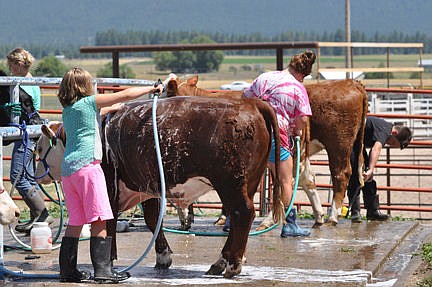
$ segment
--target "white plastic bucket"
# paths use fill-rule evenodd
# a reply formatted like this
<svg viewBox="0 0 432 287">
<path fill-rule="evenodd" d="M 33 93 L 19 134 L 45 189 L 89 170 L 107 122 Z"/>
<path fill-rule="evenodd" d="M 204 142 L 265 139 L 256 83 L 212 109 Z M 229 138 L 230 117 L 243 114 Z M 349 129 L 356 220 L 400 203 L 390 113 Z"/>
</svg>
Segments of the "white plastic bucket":
<svg viewBox="0 0 432 287">
<path fill-rule="evenodd" d="M 35 222 L 32 228 L 30 233 L 31 239 L 31 244 L 32 252 L 36 254 L 50 253 L 52 250 L 52 232 L 47 222 Z"/>
<path fill-rule="evenodd" d="M 80 234 L 80 238 L 90 238 L 91 236 L 91 231 L 90 229 L 91 225 L 89 224 L 84 224 Z"/>
</svg>

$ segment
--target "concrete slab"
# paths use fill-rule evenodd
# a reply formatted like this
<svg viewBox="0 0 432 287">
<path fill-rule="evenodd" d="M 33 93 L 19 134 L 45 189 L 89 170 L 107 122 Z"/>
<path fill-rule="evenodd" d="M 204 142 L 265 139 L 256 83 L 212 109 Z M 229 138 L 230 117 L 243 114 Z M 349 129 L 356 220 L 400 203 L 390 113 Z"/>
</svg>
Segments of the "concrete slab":
<svg viewBox="0 0 432 287">
<path fill-rule="evenodd" d="M 183 235 L 170 232 L 165 233 L 173 251 L 173 264 L 170 269 L 162 272 L 154 270 L 155 256 L 153 249 L 144 260 L 131 270 L 132 277 L 122 284 L 141 286 L 200 286 L 204 285 L 227 286 L 238 284 L 249 286 L 379 286 L 393 286 L 409 265 L 414 253 L 432 231 L 432 224 L 426 224 L 415 221 L 363 222 L 358 225 L 342 219 L 338 225 L 333 227 L 325 226 L 313 230 L 310 237 L 280 238 L 280 226 L 266 233 L 249 237 L 246 255 L 247 260 L 240 275 L 233 279 L 225 279 L 219 276 L 205 276 L 205 272 L 218 258 L 226 238 L 222 234 L 221 228 L 211 225 L 216 218 L 208 217 L 198 217 L 191 231 L 210 232 L 210 236 Z M 118 233 L 119 241 L 119 258 L 115 263 L 116 267 L 125 268 L 134 263 L 143 253 L 147 247 L 152 235 L 141 220 L 132 222 L 128 232 Z M 13 271 L 22 271 L 26 274 L 58 274 L 58 249 L 48 254 L 40 254 L 38 259 L 26 260 L 26 256 L 33 254 L 29 251 L 19 250 L 6 251 L 4 255 L 5 267 Z M 20 279 L 6 278 L 2 285 L 13 286 L 57 286 L 59 281 L 50 279 Z M 89 252 L 89 240 L 80 241 L 78 262 L 81 269 L 92 270 Z M 166 216 L 164 226 L 176 229 L 179 224 L 177 218 Z M 18 246 L 5 228 L 5 245 Z M 310 227 L 314 223 L 310 220 L 299 220 L 301 227 Z M 255 219 L 254 226 L 258 225 L 261 219 Z M 64 283 L 60 286 L 77 286 Z M 79 284 L 84 287 L 90 284 Z"/>
</svg>

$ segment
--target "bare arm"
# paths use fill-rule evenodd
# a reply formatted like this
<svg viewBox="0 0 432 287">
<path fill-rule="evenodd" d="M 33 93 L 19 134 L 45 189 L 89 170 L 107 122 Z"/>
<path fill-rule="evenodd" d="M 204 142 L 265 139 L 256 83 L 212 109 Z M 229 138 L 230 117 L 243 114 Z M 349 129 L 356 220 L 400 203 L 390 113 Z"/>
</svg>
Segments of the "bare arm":
<svg viewBox="0 0 432 287">
<path fill-rule="evenodd" d="M 111 106 L 118 103 L 130 100 L 135 99 L 146 94 L 153 93 L 157 92 L 157 91 L 161 93 L 163 89 L 163 85 L 159 85 L 156 87 L 151 86 L 139 87 L 132 87 L 118 92 L 107 94 L 96 94 L 96 104 L 99 109 Z"/>
<path fill-rule="evenodd" d="M 369 169 L 363 173 L 363 177 L 365 181 L 368 181 L 372 179 L 373 175 L 373 171 L 378 161 L 380 153 L 382 148 L 382 144 L 381 143 L 377 141 L 372 148 L 370 152 L 369 159 L 369 165 L 368 167 Z"/>
<path fill-rule="evenodd" d="M 117 103 L 111 106 L 105 107 L 104 107 L 100 109 L 100 115 L 104 115 L 108 113 L 116 111 L 122 108 L 125 105 L 122 103 Z"/>
</svg>

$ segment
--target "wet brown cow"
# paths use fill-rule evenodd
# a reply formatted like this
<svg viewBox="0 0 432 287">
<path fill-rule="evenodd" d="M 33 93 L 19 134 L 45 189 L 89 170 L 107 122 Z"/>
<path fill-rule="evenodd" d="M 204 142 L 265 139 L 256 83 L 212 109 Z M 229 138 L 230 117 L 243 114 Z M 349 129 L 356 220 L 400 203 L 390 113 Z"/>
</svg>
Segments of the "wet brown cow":
<svg viewBox="0 0 432 287">
<path fill-rule="evenodd" d="M 363 86 L 359 81 L 349 80 L 341 80 L 337 81 L 326 81 L 315 84 L 306 85 L 312 112 L 310 120 L 310 131 L 306 130 L 305 134 L 310 136 L 310 143 L 308 138 L 301 146 L 306 147 L 303 153 L 303 157 L 299 184 L 305 191 L 312 205 L 315 221 L 314 228 L 323 224 L 324 213 L 316 187 L 314 175 L 310 166 L 310 156 L 325 148 L 329 159 L 329 166 L 334 190 L 331 211 L 329 215 L 328 223 L 334 226 L 337 222 L 345 195 L 346 188 L 351 174 L 350 156 L 352 148 L 355 142 L 363 146 L 364 125 L 368 107 L 367 94 Z M 167 80 L 167 96 L 184 95 L 189 95 L 209 97 L 218 97 L 241 98 L 242 91 L 214 91 L 197 88 L 198 76 L 194 76 L 183 82 L 174 75 L 170 75 L 170 79 Z M 359 168 L 361 168 L 364 158 L 359 154 Z M 273 223 L 266 221 L 260 229 L 267 227 Z M 361 169 L 353 172 L 361 173 Z"/>
<path fill-rule="evenodd" d="M 271 146 L 271 135 L 275 136 L 277 145 L 279 145 L 277 120 L 272 108 L 264 101 L 253 99 L 213 99 L 194 97 L 177 97 L 159 100 L 157 107 L 157 121 L 167 194 L 167 198 L 180 199 L 189 205 L 201 195 L 198 190 L 193 194 L 184 193 L 178 186 L 198 177 L 206 178 L 212 185 L 232 218 L 230 231 L 220 258 L 212 265 L 206 274 L 219 275 L 225 272 L 224 277 L 232 277 L 240 273 L 249 231 L 255 215 L 253 198 L 265 169 Z M 104 137 L 103 144 L 106 147 L 102 164 L 114 214 L 143 202 L 145 220 L 150 230 L 154 232 L 159 212 L 159 201 L 161 193 L 161 185 L 153 135 L 152 116 L 152 101 L 128 103 L 124 108 L 109 116 L 102 129 Z M 171 264 L 171 250 L 161 228 L 156 241 L 156 268 L 168 268 Z M 56 133 L 44 127 L 38 146 L 39 153 L 43 158 L 49 146 L 49 137 L 54 138 Z M 274 206 L 279 220 L 283 219 L 283 210 L 280 200 L 280 190 L 278 185 L 273 188 L 273 194 L 276 198 Z M 108 224 L 108 233 L 115 238 L 115 221 Z M 47 156 L 47 161 L 53 161 L 52 156 Z M 38 166 L 37 174 L 44 173 Z"/>
</svg>

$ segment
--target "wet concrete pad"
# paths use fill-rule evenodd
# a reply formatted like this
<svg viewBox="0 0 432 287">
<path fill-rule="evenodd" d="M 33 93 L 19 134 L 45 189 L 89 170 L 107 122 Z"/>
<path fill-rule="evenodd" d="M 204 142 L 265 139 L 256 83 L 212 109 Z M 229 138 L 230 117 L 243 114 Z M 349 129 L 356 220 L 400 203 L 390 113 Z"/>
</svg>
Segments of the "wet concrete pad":
<svg viewBox="0 0 432 287">
<path fill-rule="evenodd" d="M 154 270 L 155 256 L 153 248 L 144 260 L 131 270 L 132 277 L 123 283 L 128 285 L 151 286 L 199 286 L 206 285 L 229 286 L 233 284 L 243 284 L 247 286 L 366 286 L 371 283 L 383 281 L 390 286 L 396 281 L 399 272 L 409 264 L 412 250 L 419 246 L 424 236 L 432 231 L 431 225 L 424 225 L 419 229 L 418 221 L 396 221 L 382 222 L 364 221 L 358 225 L 342 219 L 337 226 L 323 226 L 319 229 L 313 229 L 310 237 L 280 238 L 280 225 L 266 233 L 249 237 L 247 245 L 246 260 L 241 274 L 233 279 L 225 279 L 221 276 L 206 276 L 205 272 L 219 257 L 226 238 L 220 228 L 212 225 L 216 218 L 202 217 L 196 219 L 191 231 L 208 232 L 209 236 L 184 235 L 171 232 L 165 232 L 173 252 L 173 264 L 169 270 L 160 271 Z M 148 245 L 152 235 L 145 226 L 144 221 L 132 221 L 129 232 L 118 233 L 119 247 L 119 258 L 115 262 L 116 267 L 125 268 L 131 265 L 141 256 Z M 51 254 L 40 254 L 41 258 L 29 261 L 23 259 L 31 252 L 25 251 L 7 251 L 4 256 L 5 266 L 12 270 L 25 269 L 25 273 L 39 273 L 58 274 L 58 250 L 54 250 Z M 89 241 L 81 241 L 79 247 L 79 264 L 82 269 L 92 270 L 89 252 Z M 35 286 L 42 283 L 46 286 L 55 286 L 59 283 L 55 280 L 30 280 L 25 279 L 25 286 Z M 177 217 L 165 217 L 165 226 L 173 229 L 178 228 L 179 223 Z M 407 254 L 398 257 L 399 267 L 392 263 L 389 257 L 397 257 L 398 248 Z M 310 220 L 299 220 L 301 227 L 310 227 L 314 223 Z M 13 239 L 8 238 L 5 230 L 5 243 L 13 245 Z M 405 241 L 409 241 L 409 248 L 400 248 Z M 253 230 L 259 223 L 261 219 L 255 219 Z M 14 281 L 17 285 L 24 281 Z"/>
</svg>

